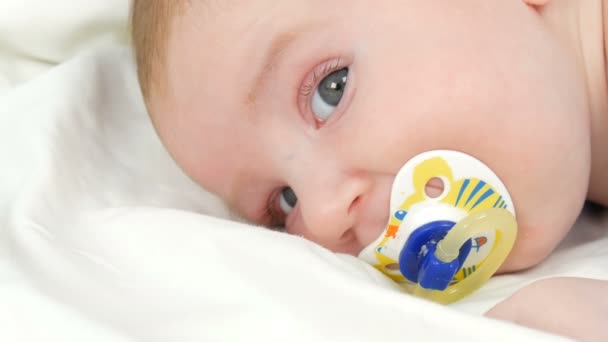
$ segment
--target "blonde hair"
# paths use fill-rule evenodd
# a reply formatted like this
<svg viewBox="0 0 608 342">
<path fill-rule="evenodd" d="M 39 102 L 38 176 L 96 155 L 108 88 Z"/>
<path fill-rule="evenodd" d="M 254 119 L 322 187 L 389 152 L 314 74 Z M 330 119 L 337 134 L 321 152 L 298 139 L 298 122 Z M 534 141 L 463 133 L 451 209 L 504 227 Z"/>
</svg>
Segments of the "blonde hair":
<svg viewBox="0 0 608 342">
<path fill-rule="evenodd" d="M 137 73 L 140 85 L 144 98 L 147 103 L 151 92 L 154 88 L 161 87 L 165 79 L 164 71 L 166 60 L 166 54 L 171 25 L 174 19 L 184 9 L 185 0 L 133 0 L 131 12 L 131 32 L 137 68 Z"/>
</svg>

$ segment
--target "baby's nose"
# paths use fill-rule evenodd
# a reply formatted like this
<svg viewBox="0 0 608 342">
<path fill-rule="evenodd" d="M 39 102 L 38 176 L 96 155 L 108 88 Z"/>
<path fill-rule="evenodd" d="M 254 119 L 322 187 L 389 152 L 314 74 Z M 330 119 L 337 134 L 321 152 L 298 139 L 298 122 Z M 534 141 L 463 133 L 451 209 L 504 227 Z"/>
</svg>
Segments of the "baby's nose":
<svg viewBox="0 0 608 342">
<path fill-rule="evenodd" d="M 355 228 L 360 218 L 361 204 L 371 186 L 371 178 L 363 173 L 353 173 L 351 174 L 343 174 L 338 177 L 315 181 L 304 186 L 299 197 L 299 201 L 302 218 L 308 234 L 312 240 L 330 249 L 345 249 L 346 245 L 357 240 Z"/>
</svg>

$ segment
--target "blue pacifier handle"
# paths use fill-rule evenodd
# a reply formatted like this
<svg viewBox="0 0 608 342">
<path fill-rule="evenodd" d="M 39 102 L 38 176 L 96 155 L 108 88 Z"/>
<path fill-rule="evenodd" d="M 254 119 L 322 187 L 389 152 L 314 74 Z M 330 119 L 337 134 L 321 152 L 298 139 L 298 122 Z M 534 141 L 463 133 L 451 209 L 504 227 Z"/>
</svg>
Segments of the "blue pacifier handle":
<svg viewBox="0 0 608 342">
<path fill-rule="evenodd" d="M 426 224 L 415 230 L 409 237 L 399 256 L 400 271 L 406 278 L 412 282 L 420 284 L 422 288 L 443 291 L 450 285 L 455 275 L 461 268 L 469 254 L 473 243 L 470 239 L 460 248 L 458 257 L 449 262 L 444 262 L 440 260 L 434 255 L 438 244 L 456 224 L 452 221 L 434 221 Z"/>
</svg>

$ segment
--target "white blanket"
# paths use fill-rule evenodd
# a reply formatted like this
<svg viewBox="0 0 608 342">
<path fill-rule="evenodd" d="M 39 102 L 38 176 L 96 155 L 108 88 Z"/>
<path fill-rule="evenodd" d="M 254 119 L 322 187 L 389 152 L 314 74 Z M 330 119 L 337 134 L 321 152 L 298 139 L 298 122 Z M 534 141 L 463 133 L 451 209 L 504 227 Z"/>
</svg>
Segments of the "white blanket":
<svg viewBox="0 0 608 342">
<path fill-rule="evenodd" d="M 495 278 L 471 297 L 447 308 L 404 295 L 396 286 L 351 256 L 337 255 L 300 238 L 209 216 L 229 217 L 223 205 L 184 176 L 164 151 L 147 118 L 137 87 L 129 49 L 114 46 L 83 55 L 0 95 L 0 304 L 0 340 L 5 341 L 349 341 L 401 340 L 462 341 L 556 341 L 562 338 L 482 317 L 481 313 L 531 281 L 549 276 L 568 275 L 608 279 L 608 234 L 604 218 L 585 217 L 554 255 L 539 267 L 523 273 Z"/>
<path fill-rule="evenodd" d="M 8 88 L 33 78 L 46 71 L 49 67 L 60 63 L 84 51 L 118 43 L 125 43 L 128 39 L 127 23 L 130 1 L 122 0 L 1 0 L 0 5 L 0 93 Z"/>
</svg>

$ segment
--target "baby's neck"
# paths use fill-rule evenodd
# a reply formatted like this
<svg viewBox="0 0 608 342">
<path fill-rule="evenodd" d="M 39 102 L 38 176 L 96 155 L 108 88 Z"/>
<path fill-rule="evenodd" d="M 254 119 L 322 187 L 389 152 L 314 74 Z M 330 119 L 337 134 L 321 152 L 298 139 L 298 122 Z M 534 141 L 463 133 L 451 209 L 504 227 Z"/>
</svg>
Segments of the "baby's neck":
<svg viewBox="0 0 608 342">
<path fill-rule="evenodd" d="M 574 53 L 585 76 L 589 98 L 591 126 L 592 163 L 591 168 L 591 176 L 589 185 L 588 198 L 608 206 L 608 142 L 608 95 L 606 59 L 608 28 L 608 0 L 552 0 L 541 12 L 542 16 Z"/>
</svg>

